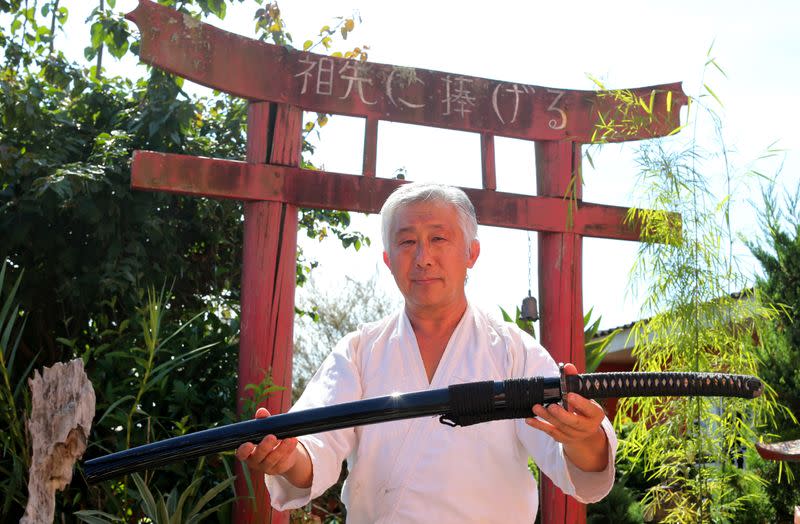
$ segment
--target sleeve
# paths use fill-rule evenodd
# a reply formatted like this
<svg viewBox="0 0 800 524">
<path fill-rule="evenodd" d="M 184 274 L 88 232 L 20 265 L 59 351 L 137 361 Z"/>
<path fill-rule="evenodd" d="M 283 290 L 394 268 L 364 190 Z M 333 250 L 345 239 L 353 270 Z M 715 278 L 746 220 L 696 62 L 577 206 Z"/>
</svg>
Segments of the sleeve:
<svg viewBox="0 0 800 524">
<path fill-rule="evenodd" d="M 265 482 L 269 492 L 272 506 L 280 511 L 302 507 L 321 494 L 338 480 L 343 462 L 355 447 L 356 437 L 354 428 L 346 428 L 322 433 L 298 437 L 299 442 L 305 447 L 311 457 L 313 474 L 311 488 L 297 488 L 281 476 L 265 476 Z M 344 338 L 326 359 L 309 382 L 297 403 L 291 408 L 290 412 L 357 400 L 362 397 L 362 388 L 359 367 L 355 362 L 354 356 L 358 341 L 357 333 L 352 333 Z"/>
<path fill-rule="evenodd" d="M 549 477 L 565 494 L 572 496 L 582 503 L 596 502 L 606 496 L 611 489 L 615 479 L 615 462 L 617 446 L 617 440 L 613 427 L 606 416 L 601 425 L 607 436 L 609 444 L 609 459 L 607 468 L 600 472 L 586 472 L 571 463 L 564 454 L 563 446 L 544 433 L 528 426 L 523 419 L 515 420 L 517 436 L 525 449 L 543 473 Z M 557 364 L 542 346 L 525 333 L 510 333 L 511 344 L 517 347 L 511 348 L 514 357 L 513 372 L 514 377 L 527 376 L 557 376 L 559 372 Z"/>
</svg>

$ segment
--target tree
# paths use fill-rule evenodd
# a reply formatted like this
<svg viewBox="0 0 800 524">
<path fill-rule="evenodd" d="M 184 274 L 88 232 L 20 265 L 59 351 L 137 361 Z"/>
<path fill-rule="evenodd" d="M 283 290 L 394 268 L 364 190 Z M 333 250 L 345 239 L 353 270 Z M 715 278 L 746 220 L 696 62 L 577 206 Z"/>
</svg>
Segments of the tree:
<svg viewBox="0 0 800 524">
<path fill-rule="evenodd" d="M 778 423 L 773 438 L 777 440 L 791 440 L 800 438 L 800 429 L 797 422 L 800 412 L 800 319 L 800 226 L 800 189 L 794 194 L 787 194 L 782 204 L 778 202 L 774 184 L 769 184 L 763 191 L 763 207 L 760 212 L 762 237 L 747 244 L 751 252 L 761 264 L 763 276 L 757 279 L 757 287 L 768 302 L 780 312 L 761 334 L 764 340 L 761 356 L 760 374 L 775 387 L 779 399 L 787 406 L 789 411 L 779 413 Z M 794 464 L 780 464 L 764 462 L 757 464 L 765 478 L 778 478 L 777 482 L 771 483 L 767 488 L 771 501 L 781 514 L 789 516 L 800 502 L 796 481 L 800 468 Z"/>
<path fill-rule="evenodd" d="M 768 355 L 781 359 L 781 365 L 766 365 L 764 371 L 769 373 L 775 385 L 780 385 L 781 395 L 794 416 L 783 421 L 796 426 L 796 419 L 800 414 L 800 370 L 798 365 L 800 357 L 800 323 L 798 315 L 800 308 L 800 189 L 793 195 L 787 194 L 783 206 L 778 205 L 774 186 L 768 186 L 763 193 L 764 207 L 760 214 L 763 238 L 756 242 L 749 242 L 748 246 L 762 267 L 763 275 L 757 282 L 759 288 L 767 299 L 783 313 L 776 316 L 774 322 L 775 333 L 778 338 L 774 351 Z"/>
<path fill-rule="evenodd" d="M 0 1 L 0 34 L 3 60 L 0 69 L 0 262 L 7 268 L 7 281 L 15 281 L 24 269 L 26 276 L 15 291 L 21 320 L 15 323 L 12 340 L 19 336 L 10 385 L 23 384 L 29 369 L 80 356 L 97 390 L 97 420 L 89 455 L 101 453 L 235 420 L 242 207 L 240 203 L 130 191 L 129 164 L 132 150 L 142 149 L 235 159 L 245 158 L 246 101 L 222 95 L 198 97 L 183 90 L 183 80 L 151 68 L 145 78 L 108 77 L 103 73 L 102 60 L 137 52 L 137 45 L 114 1 L 100 2 L 89 18 L 91 45 L 85 52 L 87 63 L 69 63 L 56 43 L 70 13 L 60 0 Z M 59 510 L 68 521 L 75 508 L 99 508 L 135 520 L 135 486 L 124 481 L 90 489 L 78 481 L 59 500 Z M 350 230 L 348 213 L 303 209 L 299 227 L 312 238 L 336 237 L 346 246 L 356 247 L 369 240 Z M 254 3 L 259 38 L 283 45 L 292 45 L 276 3 Z M 176 7 L 194 17 L 212 15 L 222 19 L 230 2 L 222 0 L 185 0 Z M 172 467 L 151 481 L 163 492 L 196 476 L 192 463 Z M 200 472 L 200 489 L 207 489 L 230 475 L 230 457 L 223 457 Z M 19 518 L 19 487 L 4 484 L 2 519 Z M 333 33 L 345 35 L 354 27 L 353 19 L 344 19 L 320 36 L 319 43 L 327 48 Z M 297 283 L 305 281 L 314 263 L 299 259 Z M 2 455 L 0 472 L 15 468 L 11 455 Z M 325 122 L 322 114 L 305 129 L 307 133 Z M 15 415 L 24 416 L 24 405 L 17 405 Z"/>
<path fill-rule="evenodd" d="M 645 289 L 644 318 L 632 328 L 635 345 L 633 351 L 639 371 L 722 371 L 758 375 L 758 336 L 775 312 L 754 293 L 732 294 L 749 286 L 733 253 L 736 236 L 731 227 L 730 210 L 736 184 L 747 179 L 749 172 L 738 178 L 730 169 L 723 140 L 721 155 L 705 151 L 694 134 L 684 143 L 678 137 L 644 143 L 638 150 L 640 177 L 636 184 L 647 207 L 664 211 L 635 213 L 642 223 L 645 235 L 656 242 L 641 245 L 633 276 Z M 771 389 L 754 401 L 695 397 L 622 399 L 616 421 L 618 427 L 630 424 L 628 436 L 621 441 L 620 459 L 643 469 L 653 483 L 644 496 L 645 516 L 667 522 L 733 522 L 754 520 L 764 508 L 764 483 L 755 469 L 737 467 L 744 461 L 744 452 L 757 439 L 759 431 L 771 425 L 774 413 L 780 409 Z M 716 100 L 716 96 L 706 82 L 703 95 L 692 99 L 692 107 L 701 107 L 690 118 L 707 117 L 722 138 L 722 121 L 710 106 L 704 106 L 703 98 Z M 679 212 L 682 217 L 682 233 L 678 235 L 673 221 L 665 211 Z M 715 174 L 721 173 L 722 196 L 715 192 L 712 182 Z M 706 63 L 719 69 L 711 55 Z M 721 167 L 714 159 L 723 159 Z"/>
<path fill-rule="evenodd" d="M 326 294 L 319 291 L 313 279 L 305 290 L 309 293 L 298 303 L 301 308 L 311 313 L 297 317 L 295 327 L 293 372 L 294 376 L 293 395 L 295 400 L 301 395 L 306 385 L 326 356 L 346 334 L 354 331 L 362 324 L 379 320 L 400 307 L 400 302 L 385 295 L 378 287 L 377 275 L 373 275 L 368 281 L 358 281 L 348 277 L 335 294 Z"/>
</svg>

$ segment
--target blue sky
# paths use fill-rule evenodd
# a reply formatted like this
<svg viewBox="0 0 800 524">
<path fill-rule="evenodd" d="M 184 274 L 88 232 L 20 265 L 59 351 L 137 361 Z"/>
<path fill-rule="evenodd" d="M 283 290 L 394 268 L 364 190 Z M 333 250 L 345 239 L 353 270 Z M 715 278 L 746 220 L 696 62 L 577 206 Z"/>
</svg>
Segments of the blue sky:
<svg viewBox="0 0 800 524">
<path fill-rule="evenodd" d="M 734 174 L 754 169 L 773 176 L 782 162 L 781 185 L 794 189 L 800 182 L 800 135 L 795 127 L 800 118 L 800 37 L 796 27 L 800 19 L 800 3 L 786 1 L 757 3 L 739 1 L 603 2 L 520 2 L 511 0 L 443 2 L 409 0 L 402 2 L 318 0 L 281 2 L 281 10 L 298 47 L 336 17 L 358 13 L 362 21 L 347 41 L 336 46 L 341 50 L 368 44 L 370 61 L 431 69 L 558 88 L 592 89 L 588 74 L 601 78 L 610 89 L 683 81 L 685 91 L 694 97 L 705 93 L 703 83 L 708 84 L 725 104 L 720 108 L 707 96 L 702 101 L 716 107 L 724 122 L 724 136 Z M 378 176 L 390 176 L 397 168 L 405 168 L 411 180 L 433 180 L 475 188 L 481 183 L 477 135 L 384 123 L 379 128 Z M 589 239 L 584 242 L 584 305 L 603 315 L 605 328 L 638 319 L 640 299 L 628 292 L 628 275 L 638 245 L 629 242 Z M 519 303 L 528 290 L 528 239 L 524 232 L 481 228 L 482 254 L 468 285 L 468 295 L 485 306 L 510 308 Z M 593 154 L 596 170 L 585 164 L 585 201 L 628 206 L 642 205 L 634 192 L 636 143 L 604 147 Z M 359 279 L 378 271 L 385 290 L 392 292 L 391 278 L 380 261 L 380 239 L 376 218 L 356 218 L 355 224 L 374 239 L 373 248 L 346 254 L 331 241 L 321 245 L 303 241 L 305 252 L 321 260 L 317 281 L 323 289 L 334 291 L 345 273 Z M 356 173 L 360 168 L 363 121 L 339 117 L 324 128 L 314 161 L 329 170 Z M 525 141 L 497 139 L 498 189 L 533 194 L 535 190 L 533 144 Z M 751 237 L 755 230 L 752 203 L 758 201 L 759 188 L 755 178 L 741 178 L 733 194 L 733 220 L 736 231 Z M 212 24 L 252 37 L 254 3 L 231 10 L 225 21 L 209 20 Z M 719 150 L 708 120 L 701 118 L 696 127 L 685 130 L 680 140 L 688 140 L 693 132 L 709 151 Z M 71 10 L 71 24 L 81 24 L 89 9 L 75 1 L 66 3 Z M 723 168 L 717 158 L 708 161 L 708 177 L 718 178 Z M 712 55 L 728 77 L 704 66 L 713 42 Z M 111 72 L 128 73 L 133 62 L 114 63 L 106 59 Z M 784 151 L 774 158 L 757 160 L 775 142 Z M 85 42 L 71 41 L 70 55 L 80 57 Z M 536 295 L 536 241 L 533 237 L 533 291 Z M 136 2 L 118 0 L 117 9 L 130 10 Z M 746 261 L 748 271 L 755 271 L 755 265 Z"/>
</svg>

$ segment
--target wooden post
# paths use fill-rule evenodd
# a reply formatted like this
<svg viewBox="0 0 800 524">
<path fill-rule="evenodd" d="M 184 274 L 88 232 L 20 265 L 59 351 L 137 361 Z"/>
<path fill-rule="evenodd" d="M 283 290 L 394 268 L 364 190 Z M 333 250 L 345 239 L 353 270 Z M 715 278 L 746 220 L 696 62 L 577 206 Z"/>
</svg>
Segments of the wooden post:
<svg viewBox="0 0 800 524">
<path fill-rule="evenodd" d="M 582 287 L 582 236 L 570 231 L 561 233 L 540 232 L 538 236 L 538 250 L 541 341 L 556 361 L 575 364 L 579 372 L 585 371 L 585 358 L 583 334 Z M 581 199 L 580 159 L 580 145 L 568 141 L 558 142 L 536 142 L 536 171 L 538 195 L 572 199 L 575 204 Z M 541 483 L 541 524 L 586 524 L 585 506 L 574 499 L 567 496 L 548 479 L 544 476 Z M 572 207 L 565 220 L 574 220 L 576 207 Z"/>
<path fill-rule="evenodd" d="M 238 409 L 241 416 L 250 417 L 254 414 L 242 412 L 244 398 L 253 394 L 245 389 L 248 384 L 260 384 L 267 374 L 271 374 L 274 384 L 286 388 L 269 396 L 266 406 L 272 414 L 288 411 L 291 401 L 291 370 L 298 214 L 296 206 L 278 202 L 259 201 L 244 203 L 244 223 L 243 266 L 241 301 L 241 328 L 239 362 Z M 267 163 L 291 166 L 299 165 L 302 111 L 291 106 L 257 102 L 249 104 L 248 117 L 247 162 L 252 163 Z M 281 524 L 289 522 L 288 513 L 272 512 L 263 479 L 252 478 L 255 499 L 249 498 L 247 484 L 238 462 L 234 521 L 238 523 Z"/>
</svg>

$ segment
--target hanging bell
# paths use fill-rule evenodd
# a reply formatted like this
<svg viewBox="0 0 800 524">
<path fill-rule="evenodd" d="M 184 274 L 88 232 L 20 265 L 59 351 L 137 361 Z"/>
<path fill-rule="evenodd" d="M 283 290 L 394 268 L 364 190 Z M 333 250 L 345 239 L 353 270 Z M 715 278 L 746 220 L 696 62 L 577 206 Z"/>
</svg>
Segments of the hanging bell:
<svg viewBox="0 0 800 524">
<path fill-rule="evenodd" d="M 527 321 L 537 321 L 539 318 L 537 301 L 535 297 L 528 296 L 523 299 L 520 314 L 520 319 Z"/>
</svg>

